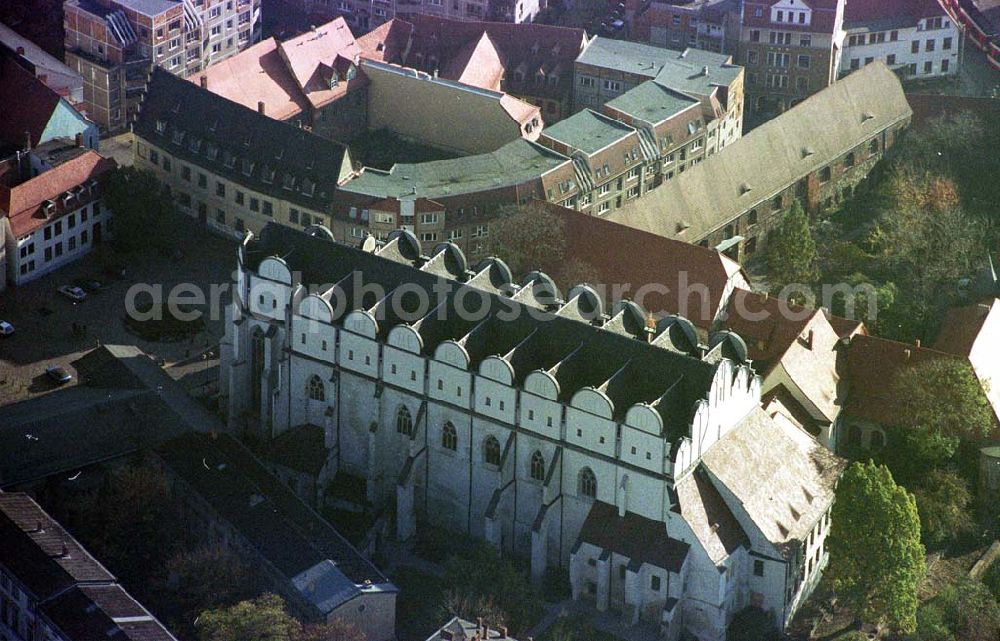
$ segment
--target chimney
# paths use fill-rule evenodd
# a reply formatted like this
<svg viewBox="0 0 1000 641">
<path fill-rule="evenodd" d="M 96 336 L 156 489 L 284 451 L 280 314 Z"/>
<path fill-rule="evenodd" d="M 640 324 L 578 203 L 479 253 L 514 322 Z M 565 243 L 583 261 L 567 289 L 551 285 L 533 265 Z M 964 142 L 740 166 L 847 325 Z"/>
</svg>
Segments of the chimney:
<svg viewBox="0 0 1000 641">
<path fill-rule="evenodd" d="M 75 134 L 75 143 L 76 147 L 83 147 L 83 134 L 79 132 Z"/>
<path fill-rule="evenodd" d="M 806 343 L 807 348 L 811 350 L 813 346 L 814 334 L 814 330 L 810 329 L 807 334 Z"/>
<path fill-rule="evenodd" d="M 44 526 L 43 522 L 41 519 L 37 520 L 35 532 L 38 533 L 43 533 L 44 531 Z"/>
<path fill-rule="evenodd" d="M 60 558 L 69 558 L 69 551 L 68 546 L 64 538 L 62 541 L 61 553 Z"/>
<path fill-rule="evenodd" d="M 207 76 L 203 74 L 203 75 L 200 76 L 200 85 L 202 89 L 208 89 L 208 80 Z"/>
<path fill-rule="evenodd" d="M 909 349 L 905 349 L 903 353 L 904 355 L 904 359 L 905 361 L 909 361 L 911 354 L 911 350 Z"/>
<path fill-rule="evenodd" d="M 37 78 L 42 84 L 47 84 L 47 74 L 39 74 L 38 76 L 37 74 Z"/>
<path fill-rule="evenodd" d="M 500 626 L 498 629 L 499 634 L 502 639 L 507 639 L 508 637 L 508 628 L 505 626 Z"/>
<path fill-rule="evenodd" d="M 25 52 L 25 51 L 24 47 L 20 46 L 19 45 L 16 49 L 16 54 L 19 56 L 24 56 Z"/>
<path fill-rule="evenodd" d="M 477 624 L 477 631 L 482 630 L 484 627 L 484 620 L 482 617 L 478 617 L 476 622 Z"/>
<path fill-rule="evenodd" d="M 264 101 L 258 101 L 258 111 L 261 115 L 265 115 L 265 105 Z"/>
<path fill-rule="evenodd" d="M 915 346 L 918 348 L 922 347 L 921 346 L 921 338 L 920 340 L 919 338 L 915 340 Z"/>
<path fill-rule="evenodd" d="M 709 68 L 706 64 L 706 66 L 704 66 L 702 71 L 702 75 L 707 77 L 709 74 Z"/>
<path fill-rule="evenodd" d="M 32 139 L 30 131 L 25 131 L 25 151 L 30 151 L 32 147 Z"/>
</svg>

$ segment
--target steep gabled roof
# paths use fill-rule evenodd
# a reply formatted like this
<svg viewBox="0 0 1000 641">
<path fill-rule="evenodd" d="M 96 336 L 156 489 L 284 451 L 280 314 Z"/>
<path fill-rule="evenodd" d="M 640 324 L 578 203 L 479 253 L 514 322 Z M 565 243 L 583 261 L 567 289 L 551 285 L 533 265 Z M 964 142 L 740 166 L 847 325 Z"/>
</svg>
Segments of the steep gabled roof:
<svg viewBox="0 0 1000 641">
<path fill-rule="evenodd" d="M 803 177 L 829 164 L 877 133 L 909 118 L 911 113 L 898 78 L 883 63 L 875 62 L 833 84 L 727 146 L 725 153 L 716 154 L 693 166 L 640 199 L 635 200 L 608 214 L 610 220 L 669 237 L 678 237 L 680 228 L 685 230 L 684 238 L 693 242 L 727 224 L 741 214 L 767 201 Z"/>
<path fill-rule="evenodd" d="M 45 130 L 62 98 L 55 92 L 19 64 L 13 57 L 0 56 L 0 96 L 3 96 L 3 113 L 0 119 L 0 140 L 23 148 L 26 136 L 30 137 L 32 146 L 39 144 Z"/>
<path fill-rule="evenodd" d="M 846 463 L 808 434 L 794 426 L 776 421 L 758 407 L 737 427 L 725 435 L 703 455 L 703 463 L 713 481 L 725 487 L 761 532 L 785 558 L 794 553 L 795 542 L 804 540 L 833 502 L 836 484 Z"/>
<path fill-rule="evenodd" d="M 22 237 L 47 224 L 52 217 L 46 216 L 41 209 L 46 200 L 54 200 L 59 213 L 65 213 L 61 200 L 65 193 L 92 180 L 96 180 L 114 168 L 116 164 L 113 159 L 104 158 L 91 149 L 83 153 L 42 173 L 37 176 L 11 188 L 0 187 L 0 210 L 7 212 L 10 219 L 12 231 L 15 237 Z"/>
<path fill-rule="evenodd" d="M 667 534 L 666 523 L 646 518 L 632 512 L 626 512 L 624 517 L 620 517 L 615 506 L 599 501 L 594 501 L 580 532 L 578 540 L 626 557 L 633 563 L 648 563 L 652 566 L 680 574 L 690 548 L 689 544 L 673 538 Z"/>
<path fill-rule="evenodd" d="M 236 55 L 211 65 L 201 73 L 190 77 L 191 82 L 200 83 L 200 77 L 206 78 L 208 90 L 250 109 L 258 110 L 258 102 L 263 102 L 266 116 L 280 120 L 287 120 L 308 111 L 310 105 L 281 57 L 277 40 L 273 37 L 262 41 Z"/>
<path fill-rule="evenodd" d="M 715 250 L 660 236 L 595 217 L 547 202 L 545 208 L 563 221 L 567 253 L 579 258 L 594 270 L 598 282 L 605 285 L 628 284 L 631 288 L 623 294 L 632 298 L 641 288 L 646 294 L 641 302 L 644 308 L 652 314 L 681 314 L 701 329 L 709 331 L 724 301 L 731 281 L 736 281 L 737 286 L 748 286 L 748 278 L 738 263 Z M 544 263 L 533 267 L 556 273 L 561 265 Z M 689 297 L 681 290 L 685 284 L 689 286 Z M 707 298 L 700 293 L 704 288 Z"/>
<path fill-rule="evenodd" d="M 499 91 L 504 72 L 503 63 L 487 32 L 483 33 L 477 40 L 471 40 L 454 55 L 443 67 L 440 75 L 444 78 L 483 88 Z"/>
<path fill-rule="evenodd" d="M 942 324 L 942 328 L 933 346 L 936 350 L 964 357 L 972 356 L 974 346 L 981 335 L 984 327 L 992 315 L 996 319 L 1000 319 L 1000 299 L 993 299 L 991 302 L 950 309 L 947 314 Z"/>
<path fill-rule="evenodd" d="M 136 135 L 195 165 L 210 167 L 212 171 L 258 191 L 321 212 L 332 202 L 339 178 L 351 168 L 346 147 L 286 123 L 275 120 L 215 94 L 157 67 L 153 72 L 134 129 Z"/>
<path fill-rule="evenodd" d="M 705 472 L 704 466 L 699 465 L 694 471 L 677 482 L 675 488 L 678 499 L 678 506 L 681 515 L 699 541 L 713 563 L 720 563 L 741 546 L 750 544 L 745 532 Z"/>
</svg>

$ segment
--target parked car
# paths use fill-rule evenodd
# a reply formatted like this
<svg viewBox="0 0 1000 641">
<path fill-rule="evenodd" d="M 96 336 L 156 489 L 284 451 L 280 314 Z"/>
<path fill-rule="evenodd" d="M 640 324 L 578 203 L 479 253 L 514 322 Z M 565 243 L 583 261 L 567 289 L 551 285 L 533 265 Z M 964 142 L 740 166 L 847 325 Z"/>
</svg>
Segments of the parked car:
<svg viewBox="0 0 1000 641">
<path fill-rule="evenodd" d="M 46 368 L 45 372 L 48 377 L 55 382 L 61 385 L 72 381 L 72 375 L 64 367 L 56 365 Z"/>
<path fill-rule="evenodd" d="M 104 289 L 105 285 L 99 280 L 91 278 L 79 278 L 74 280 L 75 285 L 90 293 L 95 293 Z"/>
<path fill-rule="evenodd" d="M 86 293 L 80 287 L 64 285 L 57 289 L 58 292 L 74 302 L 81 302 L 86 299 Z"/>
<path fill-rule="evenodd" d="M 0 320 L 0 336 L 5 337 L 9 336 L 13 334 L 15 330 L 13 325 L 9 322 Z"/>
</svg>

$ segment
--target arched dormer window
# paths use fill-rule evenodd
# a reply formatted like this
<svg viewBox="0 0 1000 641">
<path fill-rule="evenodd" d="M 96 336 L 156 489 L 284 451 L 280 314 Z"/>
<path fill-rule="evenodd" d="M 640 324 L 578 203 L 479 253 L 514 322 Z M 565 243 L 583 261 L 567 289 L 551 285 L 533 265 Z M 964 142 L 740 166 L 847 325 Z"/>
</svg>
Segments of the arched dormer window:
<svg viewBox="0 0 1000 641">
<path fill-rule="evenodd" d="M 442 429 L 442 447 L 452 451 L 457 451 L 457 430 L 451 422 L 446 422 Z"/>
<path fill-rule="evenodd" d="M 501 457 L 500 442 L 492 435 L 486 438 L 483 445 L 483 456 L 484 462 L 490 465 L 499 466 L 501 461 Z"/>
<path fill-rule="evenodd" d="M 597 480 L 595 475 L 590 468 L 583 468 L 579 475 L 579 495 L 593 499 L 596 498 Z"/>
<path fill-rule="evenodd" d="M 408 409 L 404 406 L 400 406 L 397 411 L 396 422 L 396 427 L 397 433 L 403 434 L 408 436 L 412 435 L 413 429 L 413 425 L 412 416 Z"/>
<path fill-rule="evenodd" d="M 545 475 L 545 463 L 544 458 L 540 451 L 536 451 L 531 455 L 530 464 L 530 475 L 532 479 L 539 481 L 544 481 Z"/>
<path fill-rule="evenodd" d="M 325 401 L 325 388 L 322 379 L 317 375 L 312 375 L 308 381 L 307 388 L 308 398 L 317 401 Z"/>
</svg>

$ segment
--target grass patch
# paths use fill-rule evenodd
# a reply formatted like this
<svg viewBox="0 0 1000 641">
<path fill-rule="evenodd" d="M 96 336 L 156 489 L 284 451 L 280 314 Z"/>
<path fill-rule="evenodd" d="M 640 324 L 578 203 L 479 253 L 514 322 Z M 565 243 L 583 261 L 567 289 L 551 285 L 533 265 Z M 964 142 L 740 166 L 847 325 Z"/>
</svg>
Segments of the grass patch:
<svg viewBox="0 0 1000 641">
<path fill-rule="evenodd" d="M 554 624 L 539 637 L 538 641 L 618 641 L 617 637 L 608 633 L 599 630 L 589 623 L 585 621 L 567 616 L 561 616 Z"/>
</svg>

